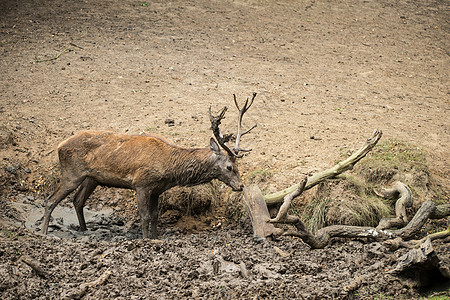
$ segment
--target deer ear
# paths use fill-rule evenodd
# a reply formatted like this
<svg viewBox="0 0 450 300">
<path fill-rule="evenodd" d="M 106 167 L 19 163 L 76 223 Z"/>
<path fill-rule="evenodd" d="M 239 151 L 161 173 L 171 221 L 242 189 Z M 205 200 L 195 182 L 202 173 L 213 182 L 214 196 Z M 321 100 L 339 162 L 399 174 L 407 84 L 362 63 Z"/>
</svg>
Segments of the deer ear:
<svg viewBox="0 0 450 300">
<path fill-rule="evenodd" d="M 215 153 L 216 154 L 220 154 L 222 152 L 219 145 L 218 144 L 213 137 L 212 139 L 211 137 L 210 142 L 210 147 L 211 151 Z"/>
</svg>

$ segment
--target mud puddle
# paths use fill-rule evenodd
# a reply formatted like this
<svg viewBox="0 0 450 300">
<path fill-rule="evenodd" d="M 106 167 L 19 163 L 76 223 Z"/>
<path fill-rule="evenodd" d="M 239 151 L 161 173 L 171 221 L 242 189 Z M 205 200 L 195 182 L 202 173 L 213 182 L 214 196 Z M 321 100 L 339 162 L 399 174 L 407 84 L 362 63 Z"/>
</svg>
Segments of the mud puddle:
<svg viewBox="0 0 450 300">
<path fill-rule="evenodd" d="M 53 211 L 48 234 L 57 237 L 67 239 L 76 239 L 80 241 L 117 241 L 140 238 L 139 225 L 132 220 L 128 222 L 122 217 L 114 214 L 114 209 L 105 206 L 96 211 L 86 208 L 84 210 L 88 230 L 82 233 L 79 229 L 79 225 L 75 210 L 72 206 L 59 204 Z M 22 218 L 21 222 L 26 228 L 40 233 L 44 211 L 44 207 L 41 201 L 36 201 L 25 196 L 19 196 L 17 201 L 12 202 L 12 206 L 21 214 Z"/>
</svg>

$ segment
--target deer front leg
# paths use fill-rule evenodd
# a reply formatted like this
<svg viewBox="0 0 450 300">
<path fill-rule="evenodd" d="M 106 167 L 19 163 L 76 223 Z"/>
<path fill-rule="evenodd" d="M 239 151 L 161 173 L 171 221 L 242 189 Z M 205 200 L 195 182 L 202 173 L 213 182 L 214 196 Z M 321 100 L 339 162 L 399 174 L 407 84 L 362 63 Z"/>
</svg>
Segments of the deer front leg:
<svg viewBox="0 0 450 300">
<path fill-rule="evenodd" d="M 159 194 L 155 193 L 152 193 L 150 199 L 150 208 L 151 228 L 151 236 L 154 240 L 158 238 L 157 226 L 159 209 L 158 206 Z"/>
<path fill-rule="evenodd" d="M 141 221 L 141 226 L 142 230 L 143 238 L 150 238 L 149 233 L 149 226 L 151 218 L 150 214 L 151 210 L 151 206 L 150 201 L 151 190 L 148 188 L 143 187 L 145 188 L 136 188 L 138 211 Z"/>
</svg>

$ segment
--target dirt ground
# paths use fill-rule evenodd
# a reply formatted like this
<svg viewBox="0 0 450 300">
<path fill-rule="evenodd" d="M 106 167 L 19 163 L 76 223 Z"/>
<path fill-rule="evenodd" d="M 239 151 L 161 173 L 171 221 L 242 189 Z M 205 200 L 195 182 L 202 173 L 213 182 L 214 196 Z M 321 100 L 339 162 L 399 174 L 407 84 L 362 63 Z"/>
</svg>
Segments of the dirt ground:
<svg viewBox="0 0 450 300">
<path fill-rule="evenodd" d="M 2 299 L 60 298 L 109 299 L 225 298 L 236 299 L 282 298 L 327 299 L 420 298 L 423 291 L 412 283 L 387 273 L 405 250 L 391 252 L 378 243 L 337 240 L 323 250 L 311 250 L 298 239 L 288 238 L 262 243 L 254 243 L 248 222 L 225 224 L 210 221 L 205 231 L 190 234 L 174 225 L 162 224 L 162 242 L 142 241 L 137 226 L 126 226 L 130 216 L 111 213 L 112 208 L 106 203 L 125 201 L 122 192 L 95 191 L 92 201 L 101 204 L 93 209 L 89 233 L 79 234 L 67 219 L 59 219 L 49 236 L 43 238 L 36 230 L 48 190 L 57 175 L 56 146 L 63 140 L 79 130 L 104 129 L 130 133 L 157 133 L 184 147 L 206 147 L 211 135 L 208 113 L 209 105 L 216 111 L 226 105 L 230 108 L 222 130 L 233 131 L 236 125 L 233 93 L 242 101 L 257 91 L 255 103 L 245 117 L 244 126 L 259 125 L 253 132 L 243 138 L 242 146 L 254 149 L 239 162 L 243 178 L 254 171 L 270 171 L 273 176 L 263 189 L 268 192 L 282 189 L 298 182 L 301 177 L 328 168 L 348 152 L 356 149 L 377 127 L 384 131 L 383 139 L 405 140 L 424 149 L 431 174 L 443 191 L 441 197 L 448 200 L 450 177 L 449 71 L 450 7 L 448 1 L 349 1 L 130 1 L 14 1 L 0 1 L 0 176 L 1 215 L 0 254 L 0 293 Z M 26 254 L 40 263 L 47 275 L 38 276 L 19 258 Z M 105 283 L 79 293 L 81 284 L 94 281 L 107 271 L 112 273 Z M 437 243 L 438 255 L 448 256 L 450 244 Z M 75 217 L 73 209 L 60 215 Z"/>
</svg>

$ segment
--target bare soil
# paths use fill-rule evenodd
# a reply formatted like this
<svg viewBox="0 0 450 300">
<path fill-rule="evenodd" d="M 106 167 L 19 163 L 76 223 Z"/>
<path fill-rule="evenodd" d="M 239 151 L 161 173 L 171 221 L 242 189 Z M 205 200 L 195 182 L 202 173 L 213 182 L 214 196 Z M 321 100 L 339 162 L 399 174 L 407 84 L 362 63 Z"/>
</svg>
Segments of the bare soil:
<svg viewBox="0 0 450 300">
<path fill-rule="evenodd" d="M 182 146 L 207 147 L 211 134 L 207 111 L 229 106 L 230 110 L 222 126 L 229 132 L 236 129 L 232 94 L 242 101 L 257 91 L 256 103 L 246 115 L 245 126 L 258 125 L 257 129 L 243 138 L 242 146 L 254 149 L 240 161 L 241 173 L 246 180 L 251 174 L 271 172 L 270 182 L 262 182 L 264 191 L 273 192 L 294 184 L 304 176 L 328 168 L 347 153 L 358 148 L 376 127 L 383 130 L 385 139 L 402 140 L 423 148 L 436 191 L 432 189 L 423 196 L 448 201 L 450 177 L 449 71 L 450 7 L 448 1 L 313 1 L 130 1 L 0 1 L 0 227 L 0 294 L 2 299 L 61 298 L 107 299 L 238 298 L 370 299 L 374 297 L 419 298 L 425 290 L 412 281 L 388 274 L 405 250 L 391 252 L 378 242 L 337 240 L 323 250 L 311 250 L 298 239 L 288 238 L 260 243 L 254 242 L 248 220 L 232 222 L 226 220 L 224 210 L 211 211 L 201 216 L 182 216 L 170 207 L 161 222 L 162 242 L 140 240 L 140 229 L 130 220 L 135 210 L 133 192 L 97 189 L 90 202 L 89 232 L 82 234 L 71 220 L 75 213 L 67 201 L 53 223 L 52 232 L 44 238 L 37 230 L 45 199 L 54 187 L 58 175 L 56 151 L 57 144 L 79 130 L 103 129 L 132 133 L 157 133 Z M 108 270 L 112 273 L 103 285 L 88 288 L 82 295 L 76 293 L 81 284 L 96 280 Z M 19 258 L 27 254 L 39 263 L 48 276 L 38 275 Z M 435 243 L 437 254 L 448 259 L 449 243 Z M 215 201 L 220 201 L 228 189 L 214 182 Z M 183 198 L 197 197 L 183 192 Z"/>
</svg>

